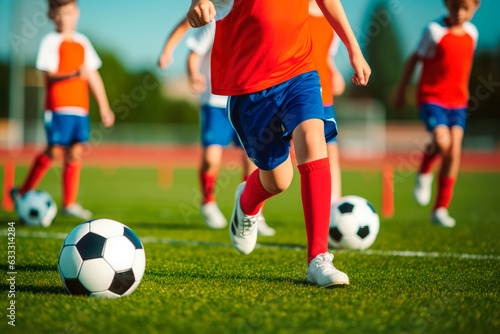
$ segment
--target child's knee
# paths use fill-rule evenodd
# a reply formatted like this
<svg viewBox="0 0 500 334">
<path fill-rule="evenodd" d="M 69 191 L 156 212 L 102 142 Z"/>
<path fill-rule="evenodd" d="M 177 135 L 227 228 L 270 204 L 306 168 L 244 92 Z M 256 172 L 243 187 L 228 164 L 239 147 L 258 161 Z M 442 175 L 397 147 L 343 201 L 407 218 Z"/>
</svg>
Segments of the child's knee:
<svg viewBox="0 0 500 334">
<path fill-rule="evenodd" d="M 83 144 L 75 144 L 71 146 L 68 149 L 66 157 L 66 161 L 71 162 L 81 162 L 82 158 L 83 148 L 84 147 Z"/>
<path fill-rule="evenodd" d="M 52 145 L 46 148 L 45 155 L 51 159 L 52 160 L 57 161 L 61 161 L 64 159 L 65 149 L 64 147 L 56 145 Z"/>
</svg>

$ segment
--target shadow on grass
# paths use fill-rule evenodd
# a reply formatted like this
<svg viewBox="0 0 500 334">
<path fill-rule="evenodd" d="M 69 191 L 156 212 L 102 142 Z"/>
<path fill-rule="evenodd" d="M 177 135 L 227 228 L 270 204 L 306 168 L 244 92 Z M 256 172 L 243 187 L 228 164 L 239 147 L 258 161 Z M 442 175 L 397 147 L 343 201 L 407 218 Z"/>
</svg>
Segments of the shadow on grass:
<svg viewBox="0 0 500 334">
<path fill-rule="evenodd" d="M 62 295 L 66 295 L 68 294 L 63 286 L 39 286 L 27 284 L 28 285 L 20 284 L 16 284 L 16 292 L 26 292 L 36 294 L 41 294 Z M 9 291 L 11 285 L 7 284 L 1 283 L 0 288 L 3 291 Z"/>
</svg>

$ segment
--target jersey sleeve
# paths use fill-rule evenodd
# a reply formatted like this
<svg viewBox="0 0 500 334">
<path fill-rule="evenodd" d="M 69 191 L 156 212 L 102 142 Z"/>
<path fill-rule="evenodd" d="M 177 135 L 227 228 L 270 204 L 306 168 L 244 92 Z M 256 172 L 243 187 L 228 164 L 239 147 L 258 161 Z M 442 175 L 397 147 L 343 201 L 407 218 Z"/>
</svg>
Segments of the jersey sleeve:
<svg viewBox="0 0 500 334">
<path fill-rule="evenodd" d="M 435 43 L 433 40 L 431 31 L 430 27 L 426 27 L 423 33 L 423 35 L 419 44 L 416 52 L 419 57 L 422 58 L 426 58 L 430 55 L 431 51 L 432 50 Z"/>
<path fill-rule="evenodd" d="M 36 68 L 41 71 L 50 72 L 54 73 L 58 71 L 59 65 L 59 48 L 61 40 L 57 34 L 53 34 L 51 33 L 43 38 L 38 51 L 36 62 Z"/>
<path fill-rule="evenodd" d="M 87 38 L 83 36 L 84 50 L 85 50 L 84 63 L 86 68 L 91 70 L 95 70 L 99 69 L 102 65 L 102 62 L 96 51 L 91 43 Z"/>
<path fill-rule="evenodd" d="M 206 55 L 211 49 L 214 41 L 215 35 L 215 22 L 210 22 L 210 23 L 196 30 L 195 34 L 189 37 L 186 42 L 188 48 L 193 52 L 200 56 Z"/>
<path fill-rule="evenodd" d="M 479 34 L 477 29 L 475 25 L 470 22 L 466 22 L 464 25 L 464 28 L 467 33 L 471 36 L 474 42 L 474 48 L 475 50 L 477 46 L 478 36 Z"/>
</svg>

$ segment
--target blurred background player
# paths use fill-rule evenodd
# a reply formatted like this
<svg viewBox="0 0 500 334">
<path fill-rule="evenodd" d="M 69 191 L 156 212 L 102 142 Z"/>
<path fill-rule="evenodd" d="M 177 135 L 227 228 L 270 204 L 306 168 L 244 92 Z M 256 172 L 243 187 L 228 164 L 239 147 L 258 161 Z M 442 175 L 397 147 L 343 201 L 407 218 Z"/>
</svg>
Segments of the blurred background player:
<svg viewBox="0 0 500 334">
<path fill-rule="evenodd" d="M 309 27 L 313 44 L 311 56 L 320 78 L 320 82 L 322 89 L 322 100 L 325 111 L 336 121 L 336 117 L 333 102 L 333 96 L 339 96 L 345 91 L 345 83 L 343 77 L 336 67 L 333 58 L 337 52 L 340 44 L 340 40 L 331 27 L 315 0 L 309 0 Z M 337 140 L 337 136 L 327 142 L 327 148 L 330 165 L 332 184 L 331 203 L 332 207 L 341 197 L 341 174 L 339 160 L 339 150 Z"/>
<path fill-rule="evenodd" d="M 259 167 L 236 189 L 235 202 L 229 230 L 232 244 L 240 253 L 249 254 L 255 247 L 257 239 L 257 217 L 265 200 L 284 191 L 291 183 L 293 176 L 293 168 L 289 154 L 290 139 L 293 139 L 301 180 L 301 190 L 308 244 L 307 282 L 324 287 L 336 285 L 349 284 L 348 276 L 334 267 L 327 243 L 330 217 L 331 179 L 326 141 L 336 136 L 337 132 L 336 124 L 324 110 L 320 92 L 321 88 L 318 74 L 310 57 L 312 44 L 308 24 L 308 2 L 301 0 L 246 0 L 233 5 L 233 1 L 193 0 L 187 17 L 192 27 L 201 27 L 214 20 L 217 13 L 217 27 L 212 56 L 212 85 L 214 93 L 228 95 L 228 115 L 249 157 Z M 354 70 L 353 82 L 358 85 L 366 85 L 370 75 L 370 69 L 363 56 L 339 0 L 317 0 L 324 14 L 346 44 Z"/>
<path fill-rule="evenodd" d="M 44 118 L 48 144 L 46 150 L 36 157 L 29 172 L 22 185 L 19 189 L 13 189 L 11 193 L 15 204 L 28 191 L 36 187 L 42 179 L 53 161 L 63 164 L 62 179 L 63 214 L 85 219 L 89 219 L 92 215 L 90 211 L 83 208 L 76 200 L 78 192 L 81 167 L 82 152 L 85 143 L 89 140 L 90 126 L 88 111 L 89 107 L 88 86 L 98 102 L 103 125 L 110 128 L 114 123 L 114 114 L 110 108 L 101 77 L 97 70 L 101 65 L 101 61 L 89 40 L 81 34 L 75 31 L 80 13 L 75 0 L 49 0 L 49 17 L 56 24 L 56 31 L 48 34 L 42 41 L 40 46 L 36 64 L 37 69 L 44 72 L 46 87 L 45 111 Z"/>
<path fill-rule="evenodd" d="M 201 213 L 206 224 L 211 228 L 218 229 L 227 226 L 227 221 L 217 205 L 215 195 L 215 187 L 223 152 L 223 148 L 228 146 L 232 141 L 237 147 L 241 147 L 238 137 L 230 123 L 226 112 L 227 96 L 216 95 L 211 93 L 210 74 L 210 65 L 211 53 L 215 35 L 215 21 L 196 31 L 194 35 L 188 38 L 187 45 L 190 50 L 188 57 L 187 64 L 190 88 L 199 95 L 201 125 L 202 159 L 199 171 L 199 176 L 202 193 Z M 173 31 L 167 41 L 159 60 L 159 67 L 166 68 L 173 60 L 172 53 L 177 45 L 189 29 L 189 24 L 186 18 Z M 262 214 L 259 214 L 258 233 L 264 236 L 271 236 L 275 235 L 275 230 L 268 226 Z M 243 179 L 246 180 L 249 174 L 257 168 L 248 158 L 244 150 L 242 150 Z"/>
<path fill-rule="evenodd" d="M 438 156 L 442 156 L 442 162 L 439 174 L 437 197 L 432 210 L 431 219 L 434 224 L 453 228 L 456 220 L 449 216 L 448 211 L 459 169 L 462 142 L 466 123 L 469 94 L 468 87 L 474 52 L 477 44 L 478 32 L 475 26 L 470 22 L 480 4 L 480 0 L 444 0 L 450 15 L 428 25 L 416 52 L 406 62 L 393 102 L 395 109 L 400 109 L 406 104 L 405 91 L 411 77 L 418 62 L 422 62 L 423 65 L 417 92 L 418 99 L 417 103 L 420 110 L 420 117 L 424 122 L 428 131 L 432 133 L 432 141 L 427 147 L 424 153 L 414 189 L 414 196 L 417 203 L 422 206 L 427 205 L 431 199 L 433 175 L 431 171 L 432 165 Z"/>
</svg>

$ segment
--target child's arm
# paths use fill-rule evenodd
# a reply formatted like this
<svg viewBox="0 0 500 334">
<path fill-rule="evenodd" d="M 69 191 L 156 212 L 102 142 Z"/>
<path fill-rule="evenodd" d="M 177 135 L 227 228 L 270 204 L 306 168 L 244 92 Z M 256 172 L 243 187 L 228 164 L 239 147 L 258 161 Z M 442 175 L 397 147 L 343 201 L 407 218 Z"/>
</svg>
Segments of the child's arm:
<svg viewBox="0 0 500 334">
<path fill-rule="evenodd" d="M 89 70 L 87 73 L 89 86 L 98 104 L 100 111 L 101 118 L 102 122 L 105 127 L 109 127 L 113 126 L 115 120 L 115 116 L 109 105 L 109 102 L 105 90 L 103 82 L 98 70 Z"/>
<path fill-rule="evenodd" d="M 393 97 L 392 101 L 392 105 L 396 110 L 400 110 L 405 106 L 406 102 L 406 88 L 412 76 L 414 71 L 417 64 L 421 59 L 416 52 L 406 61 L 404 66 L 402 74 L 396 89 L 395 95 Z"/>
<path fill-rule="evenodd" d="M 214 20 L 216 15 L 216 11 L 214 5 L 211 1 L 207 0 L 192 0 L 192 3 L 188 12 L 186 16 L 189 23 L 192 27 L 201 27 L 205 25 Z"/>
<path fill-rule="evenodd" d="M 167 40 L 164 47 L 159 59 L 158 64 L 159 68 L 166 68 L 174 61 L 172 56 L 175 49 L 177 45 L 182 39 L 189 29 L 190 26 L 188 21 L 186 17 L 186 19 L 182 20 L 170 35 Z"/>
<path fill-rule="evenodd" d="M 194 52 L 190 52 L 187 61 L 187 66 L 189 79 L 189 83 L 192 90 L 197 93 L 201 93 L 206 91 L 206 80 L 205 76 L 200 73 L 199 68 L 200 56 Z"/>
<path fill-rule="evenodd" d="M 346 46 L 349 53 L 351 64 L 355 72 L 353 78 L 353 82 L 357 85 L 361 85 L 365 86 L 368 82 L 371 72 L 370 68 L 363 56 L 361 50 L 347 19 L 343 8 L 339 0 L 316 0 L 323 13 L 330 24 L 339 36 Z"/>
<path fill-rule="evenodd" d="M 333 96 L 339 96 L 343 94 L 345 90 L 345 83 L 344 79 L 342 75 L 331 58 L 327 58 L 327 64 L 329 68 L 332 82 L 332 92 Z"/>
</svg>

